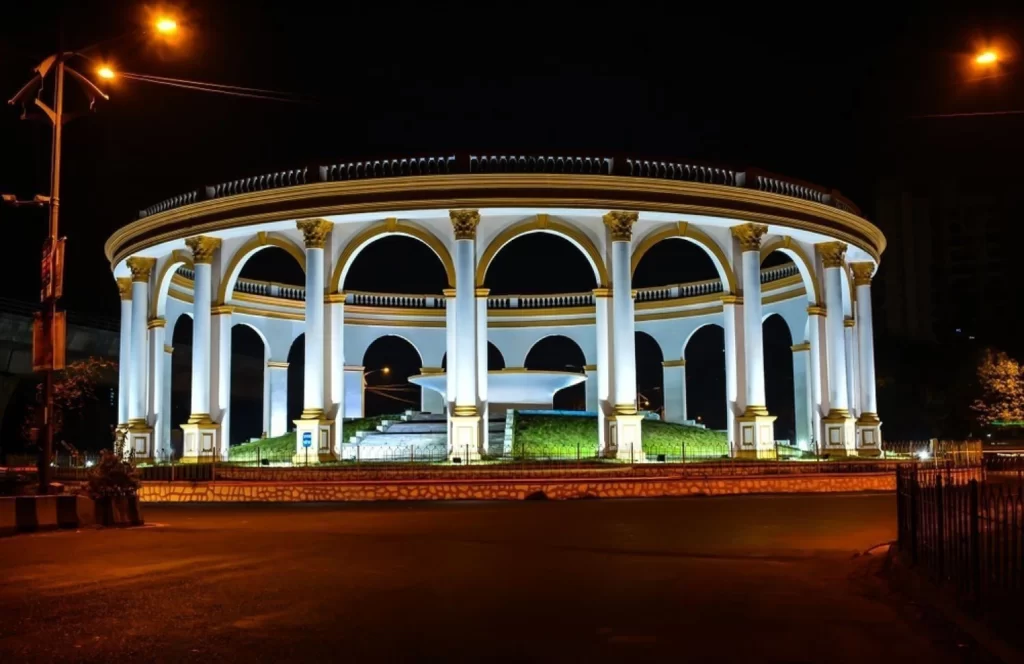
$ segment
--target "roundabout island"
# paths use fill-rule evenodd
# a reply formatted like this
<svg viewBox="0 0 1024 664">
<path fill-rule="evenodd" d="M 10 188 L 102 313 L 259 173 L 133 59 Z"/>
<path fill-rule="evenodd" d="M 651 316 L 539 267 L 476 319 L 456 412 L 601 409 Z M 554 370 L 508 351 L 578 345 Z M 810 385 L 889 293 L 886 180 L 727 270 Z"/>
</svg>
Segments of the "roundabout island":
<svg viewBox="0 0 1024 664">
<path fill-rule="evenodd" d="M 420 414 L 440 426 L 433 434 L 449 459 L 479 460 L 511 412 L 548 409 L 557 390 L 582 382 L 586 411 L 596 417 L 595 445 L 600 457 L 637 461 L 644 426 L 650 426 L 637 395 L 635 333 L 652 336 L 663 354 L 664 421 L 692 425 L 687 412 L 686 348 L 693 335 L 706 326 L 719 326 L 724 333 L 726 450 L 735 457 L 764 458 L 776 455 L 775 417 L 767 410 L 762 323 L 771 316 L 782 318 L 792 338 L 795 447 L 839 456 L 880 454 L 881 428 L 875 393 L 871 282 L 885 247 L 884 236 L 835 190 L 764 172 L 620 157 L 534 157 L 462 155 L 315 165 L 196 189 L 154 205 L 111 236 L 105 247 L 122 298 L 118 416 L 137 460 L 156 462 L 172 458 L 171 393 L 173 347 L 168 334 L 183 315 L 193 319 L 189 415 L 182 427 L 184 461 L 227 459 L 231 438 L 231 330 L 239 324 L 256 331 L 264 346 L 263 430 L 270 438 L 296 431 L 296 459 L 323 462 L 351 458 L 346 422 L 364 415 L 365 369 L 358 363 L 375 340 L 398 335 L 415 347 L 423 369 L 411 381 L 423 387 Z M 520 236 L 537 233 L 555 234 L 569 241 L 586 258 L 593 286 L 589 291 L 538 295 L 492 295 L 486 285 L 487 270 L 503 247 Z M 348 290 L 345 277 L 360 252 L 379 239 L 398 234 L 426 245 L 444 268 L 448 287 L 437 293 L 408 295 Z M 632 277 L 643 255 L 662 242 L 685 242 L 698 248 L 714 264 L 715 279 L 635 289 Z M 577 343 L 587 363 L 574 372 L 525 371 L 530 348 L 551 334 L 565 336 Z M 305 273 L 303 287 L 242 278 L 239 273 L 250 258 L 270 246 L 286 251 Z M 304 335 L 302 413 L 289 424 L 287 410 L 288 351 Z M 489 371 L 488 349 L 494 346 L 504 359 L 504 371 Z M 761 266 L 776 251 L 789 259 L 780 266 Z"/>
</svg>

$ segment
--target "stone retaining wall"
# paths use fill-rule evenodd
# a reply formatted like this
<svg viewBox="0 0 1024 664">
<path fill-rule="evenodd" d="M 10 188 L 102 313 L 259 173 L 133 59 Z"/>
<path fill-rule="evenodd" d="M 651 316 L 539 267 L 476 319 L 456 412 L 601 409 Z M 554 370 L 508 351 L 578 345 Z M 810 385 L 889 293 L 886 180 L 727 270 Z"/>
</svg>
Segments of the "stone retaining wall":
<svg viewBox="0 0 1024 664">
<path fill-rule="evenodd" d="M 616 479 L 475 480 L 457 481 L 293 482 L 267 482 L 220 481 L 212 483 L 145 482 L 140 490 L 143 502 L 324 502 L 402 500 L 522 500 L 542 492 L 548 499 L 563 500 L 585 498 L 614 498 L 785 493 L 809 493 L 887 491 L 895 491 L 895 473 L 887 472 L 820 475 L 684 478 L 661 477 Z"/>
</svg>

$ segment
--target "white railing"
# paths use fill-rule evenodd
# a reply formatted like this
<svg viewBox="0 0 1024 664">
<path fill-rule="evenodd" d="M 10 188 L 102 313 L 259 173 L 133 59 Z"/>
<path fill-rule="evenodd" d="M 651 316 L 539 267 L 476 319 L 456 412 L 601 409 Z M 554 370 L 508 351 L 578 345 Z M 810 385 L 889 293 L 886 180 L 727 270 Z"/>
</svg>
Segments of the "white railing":
<svg viewBox="0 0 1024 664">
<path fill-rule="evenodd" d="M 540 309 L 562 307 L 588 307 L 594 305 L 594 296 L 591 292 L 537 295 L 497 295 L 488 297 L 488 309 Z M 446 297 L 433 295 L 374 293 L 361 291 L 347 291 L 345 304 L 376 307 L 404 309 L 446 309 Z M 670 300 L 710 295 L 723 292 L 722 282 L 718 278 L 702 281 L 637 289 L 636 300 L 641 302 Z M 238 278 L 235 285 L 235 292 L 300 301 L 305 301 L 305 288 L 271 282 Z M 800 274 L 796 263 L 789 262 L 781 266 L 761 269 L 760 282 L 764 284 L 781 280 Z M 194 270 L 181 265 L 176 274 L 194 281 Z"/>
</svg>

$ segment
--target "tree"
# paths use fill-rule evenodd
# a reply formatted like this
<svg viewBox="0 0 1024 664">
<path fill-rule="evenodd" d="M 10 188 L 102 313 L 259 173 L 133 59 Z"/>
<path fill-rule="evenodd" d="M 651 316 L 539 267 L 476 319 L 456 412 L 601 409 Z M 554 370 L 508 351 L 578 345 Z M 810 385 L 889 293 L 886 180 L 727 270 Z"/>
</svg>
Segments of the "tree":
<svg viewBox="0 0 1024 664">
<path fill-rule="evenodd" d="M 976 370 L 982 396 L 974 401 L 972 408 L 977 414 L 980 422 L 985 426 L 998 423 L 1024 422 L 1024 370 L 1019 363 L 1005 353 L 989 349 L 985 352 Z"/>
<path fill-rule="evenodd" d="M 61 432 L 66 418 L 69 414 L 80 411 L 91 401 L 95 400 L 97 384 L 103 377 L 116 371 L 117 362 L 96 356 L 70 363 L 55 377 L 54 390 L 54 434 Z M 37 405 L 32 405 L 27 409 L 23 429 L 26 438 L 34 440 L 34 431 L 38 426 L 42 385 L 38 385 L 37 390 Z"/>
</svg>

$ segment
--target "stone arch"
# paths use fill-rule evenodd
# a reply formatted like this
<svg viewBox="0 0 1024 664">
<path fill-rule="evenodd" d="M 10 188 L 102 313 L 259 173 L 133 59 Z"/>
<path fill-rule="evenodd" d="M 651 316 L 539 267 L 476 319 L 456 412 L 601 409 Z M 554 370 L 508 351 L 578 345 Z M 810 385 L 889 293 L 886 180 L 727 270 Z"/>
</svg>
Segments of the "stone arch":
<svg viewBox="0 0 1024 664">
<path fill-rule="evenodd" d="M 363 354 L 359 361 L 365 366 L 366 360 L 366 354 L 369 350 L 371 346 L 380 340 L 387 337 L 394 337 L 402 340 L 415 350 L 419 358 L 419 366 L 423 367 L 423 353 L 408 336 L 391 332 L 380 335 L 370 341 L 363 350 Z"/>
<path fill-rule="evenodd" d="M 703 231 L 689 222 L 679 222 L 659 225 L 642 239 L 633 251 L 631 262 L 631 274 L 635 271 L 640 260 L 647 251 L 656 244 L 667 239 L 683 239 L 695 244 L 704 250 L 710 257 L 722 281 L 724 294 L 733 294 L 737 292 L 737 287 L 734 275 L 727 257 L 717 242 Z"/>
<path fill-rule="evenodd" d="M 796 410 L 795 375 L 792 345 L 801 343 L 788 317 L 779 312 L 772 312 L 762 317 L 763 351 L 763 364 L 766 405 L 770 413 L 777 418 L 774 424 L 775 435 L 777 440 L 789 439 L 791 444 L 796 438 Z"/>
<path fill-rule="evenodd" d="M 641 330 L 636 330 L 634 334 L 635 340 L 635 359 L 637 390 L 639 406 L 642 410 L 660 410 L 664 404 L 663 362 L 665 358 L 664 350 L 656 337 L 649 333 Z M 641 361 L 641 355 L 646 355 L 649 361 Z"/>
<path fill-rule="evenodd" d="M 554 333 L 543 336 L 532 344 L 524 357 L 524 369 L 531 370 L 531 364 L 535 365 L 532 370 L 543 371 L 565 371 L 574 370 L 581 371 L 585 369 L 586 354 L 577 340 L 562 334 Z M 555 393 L 552 406 L 557 410 L 586 410 L 586 392 L 585 383 L 581 382 L 577 385 L 560 390 Z M 576 348 L 578 363 L 562 363 L 562 358 L 552 362 L 540 362 L 543 366 L 536 366 L 539 358 L 533 353 L 544 345 L 549 345 L 556 341 L 563 344 L 567 343 Z M 531 355 L 535 356 L 531 363 Z"/>
<path fill-rule="evenodd" d="M 761 264 L 773 251 L 778 251 L 790 257 L 798 267 L 807 295 L 810 305 L 817 305 L 823 301 L 819 281 L 814 267 L 814 263 L 798 243 L 789 236 L 781 236 L 763 245 L 760 252 L 760 260 Z"/>
<path fill-rule="evenodd" d="M 216 302 L 222 304 L 229 299 L 229 294 L 233 292 L 238 277 L 245 262 L 255 253 L 267 247 L 274 246 L 281 248 L 291 255 L 305 271 L 306 267 L 304 250 L 299 245 L 284 237 L 274 234 L 261 231 L 236 250 L 224 272 Z"/>
<path fill-rule="evenodd" d="M 155 281 L 153 295 L 150 299 L 150 307 L 149 318 L 165 317 L 166 312 L 166 306 L 170 285 L 174 274 L 182 264 L 194 269 L 193 257 L 189 251 L 183 249 L 179 249 L 172 252 L 158 273 Z"/>
<path fill-rule="evenodd" d="M 610 280 L 599 250 L 592 240 L 581 230 L 556 218 L 552 218 L 545 214 L 538 214 L 534 218 L 521 221 L 506 228 L 490 242 L 479 259 L 476 275 L 476 287 L 483 287 L 488 268 L 495 257 L 502 248 L 517 237 L 527 234 L 541 232 L 557 235 L 567 240 L 583 252 L 594 272 L 596 287 L 603 288 L 608 287 Z"/>
<path fill-rule="evenodd" d="M 417 410 L 422 402 L 422 386 L 409 382 L 408 377 L 420 374 L 423 366 L 423 354 L 419 347 L 406 335 L 389 332 L 375 337 L 367 345 L 360 359 L 363 370 L 363 409 L 367 416 L 397 413 L 412 408 Z"/>
<path fill-rule="evenodd" d="M 335 268 L 331 278 L 329 292 L 340 292 L 343 288 L 345 278 L 354 259 L 363 248 L 380 237 L 397 234 L 419 240 L 428 246 L 442 262 L 447 276 L 449 287 L 455 287 L 455 266 L 448 250 L 440 239 L 425 227 L 408 220 L 399 220 L 395 218 L 389 218 L 372 224 L 354 236 L 345 246 L 335 264 Z"/>
<path fill-rule="evenodd" d="M 242 321 L 233 321 L 231 327 L 231 355 L 230 359 L 228 425 L 223 431 L 229 432 L 228 445 L 237 444 L 270 431 L 267 392 L 267 361 L 270 357 L 270 348 L 266 335 L 253 324 Z M 258 339 L 261 347 L 257 356 L 254 339 Z M 248 346 L 252 346 L 252 353 L 246 351 Z"/>
<path fill-rule="evenodd" d="M 505 359 L 504 354 L 496 344 L 492 341 L 488 340 L 488 371 L 496 371 L 505 369 L 507 365 Z M 447 366 L 447 351 L 441 357 L 440 368 L 446 370 Z"/>
</svg>

